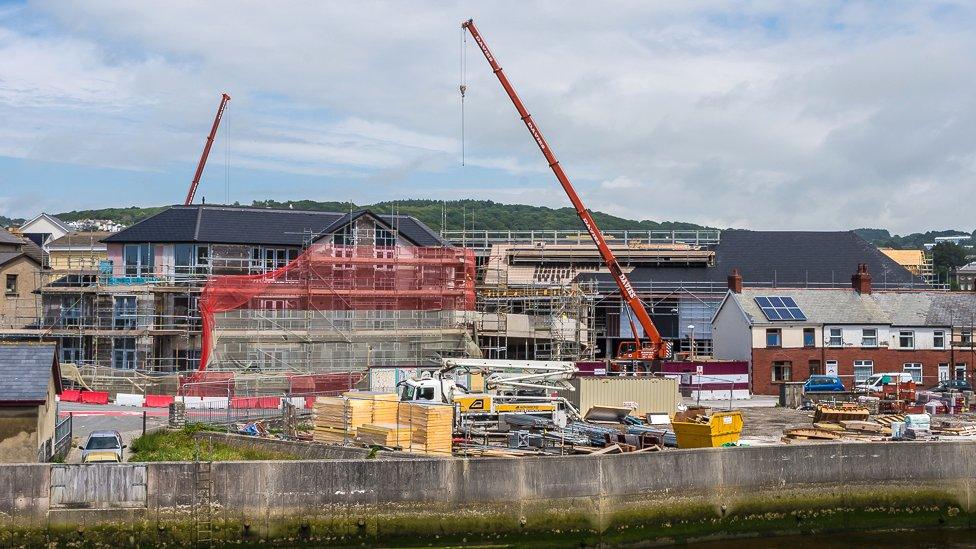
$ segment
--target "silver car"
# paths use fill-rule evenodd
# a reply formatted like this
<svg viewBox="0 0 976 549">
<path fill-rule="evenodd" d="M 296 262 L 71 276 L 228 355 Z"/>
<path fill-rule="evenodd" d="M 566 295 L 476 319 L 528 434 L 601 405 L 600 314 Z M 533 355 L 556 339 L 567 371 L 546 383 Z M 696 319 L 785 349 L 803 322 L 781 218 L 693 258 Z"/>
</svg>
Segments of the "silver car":
<svg viewBox="0 0 976 549">
<path fill-rule="evenodd" d="M 89 436 L 85 445 L 78 447 L 82 450 L 81 459 L 81 463 L 119 463 L 123 461 L 123 451 L 126 447 L 119 432 L 112 430 L 104 430 L 100 431 L 93 431 Z"/>
</svg>

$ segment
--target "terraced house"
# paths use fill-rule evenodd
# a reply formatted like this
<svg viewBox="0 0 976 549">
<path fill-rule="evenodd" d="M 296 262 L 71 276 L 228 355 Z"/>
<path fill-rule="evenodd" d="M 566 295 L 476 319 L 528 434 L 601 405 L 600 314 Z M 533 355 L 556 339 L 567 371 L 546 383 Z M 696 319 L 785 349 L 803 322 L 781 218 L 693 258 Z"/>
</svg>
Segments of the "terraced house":
<svg viewBox="0 0 976 549">
<path fill-rule="evenodd" d="M 716 355 L 723 358 L 750 361 L 751 391 L 756 394 L 776 394 L 780 383 L 805 380 L 815 374 L 839 375 L 848 387 L 880 372 L 909 372 L 918 383 L 928 386 L 949 378 L 971 378 L 976 360 L 972 337 L 976 306 L 976 294 L 927 290 L 911 291 L 872 291 L 871 275 L 863 264 L 854 275 L 851 289 L 766 288 L 744 288 L 734 283 L 712 320 Z"/>
</svg>

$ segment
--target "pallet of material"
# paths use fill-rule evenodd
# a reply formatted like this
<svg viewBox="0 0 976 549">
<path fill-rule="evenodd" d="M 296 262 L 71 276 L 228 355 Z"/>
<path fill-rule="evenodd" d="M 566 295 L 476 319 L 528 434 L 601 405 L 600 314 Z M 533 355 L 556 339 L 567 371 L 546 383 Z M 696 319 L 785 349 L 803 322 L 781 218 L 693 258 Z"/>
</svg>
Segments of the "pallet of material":
<svg viewBox="0 0 976 549">
<path fill-rule="evenodd" d="M 814 423 L 821 422 L 839 422 L 845 420 L 867 420 L 869 416 L 868 409 L 860 406 L 848 404 L 844 404 L 839 406 L 818 405 L 815 411 L 813 419 Z"/>
<path fill-rule="evenodd" d="M 315 421 L 316 425 L 353 430 L 364 424 L 372 422 L 373 406 L 373 401 L 369 400 L 347 399 L 339 397 L 317 397 L 314 406 Z"/>
<path fill-rule="evenodd" d="M 886 431 L 890 434 L 890 427 L 887 427 L 875 422 L 854 420 L 849 420 L 847 421 L 841 421 L 840 424 L 846 431 L 854 431 L 867 433 L 882 434 Z"/>
<path fill-rule="evenodd" d="M 355 431 L 316 425 L 313 429 L 312 438 L 313 442 L 319 442 L 337 444 L 342 444 L 353 440 L 356 435 Z"/>
<path fill-rule="evenodd" d="M 409 425 L 403 425 L 395 423 L 380 423 L 378 424 L 367 424 L 363 425 L 357 429 L 357 437 L 361 442 L 389 447 L 396 447 L 407 449 L 411 447 L 412 437 L 413 431 Z"/>
<path fill-rule="evenodd" d="M 441 455 L 451 455 L 453 436 L 453 407 L 449 405 L 437 404 L 411 404 L 401 407 L 401 418 L 404 414 L 404 408 L 407 408 L 410 420 L 406 422 L 412 430 L 411 451 Z"/>
<path fill-rule="evenodd" d="M 399 396 L 395 393 L 378 392 L 368 391 L 350 391 L 343 394 L 343 396 L 350 400 L 367 400 L 372 402 L 372 417 L 370 423 L 377 424 L 398 423 L 398 409 L 400 405 Z"/>
</svg>

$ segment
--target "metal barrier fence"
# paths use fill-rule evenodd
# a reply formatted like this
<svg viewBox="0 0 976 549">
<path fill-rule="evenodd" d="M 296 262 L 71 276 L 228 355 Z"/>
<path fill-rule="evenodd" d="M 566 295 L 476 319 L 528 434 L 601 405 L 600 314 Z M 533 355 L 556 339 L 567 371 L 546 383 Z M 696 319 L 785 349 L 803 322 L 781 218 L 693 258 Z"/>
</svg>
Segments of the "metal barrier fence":
<svg viewBox="0 0 976 549">
<path fill-rule="evenodd" d="M 50 459 L 56 459 L 65 457 L 70 449 L 73 432 L 73 415 L 69 413 L 66 417 L 57 422 L 53 439 L 53 447 L 51 453 Z"/>
</svg>

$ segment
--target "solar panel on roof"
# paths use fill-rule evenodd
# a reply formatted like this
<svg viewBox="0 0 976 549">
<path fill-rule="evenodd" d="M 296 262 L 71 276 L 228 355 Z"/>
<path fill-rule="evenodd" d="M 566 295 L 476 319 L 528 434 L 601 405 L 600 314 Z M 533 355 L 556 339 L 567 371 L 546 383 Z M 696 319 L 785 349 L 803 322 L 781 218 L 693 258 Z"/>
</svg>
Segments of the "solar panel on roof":
<svg viewBox="0 0 976 549">
<path fill-rule="evenodd" d="M 788 321 L 793 320 L 806 322 L 807 318 L 792 297 L 784 297 L 772 296 L 766 297 L 760 296 L 755 298 L 756 303 L 769 321 Z"/>
</svg>

